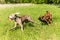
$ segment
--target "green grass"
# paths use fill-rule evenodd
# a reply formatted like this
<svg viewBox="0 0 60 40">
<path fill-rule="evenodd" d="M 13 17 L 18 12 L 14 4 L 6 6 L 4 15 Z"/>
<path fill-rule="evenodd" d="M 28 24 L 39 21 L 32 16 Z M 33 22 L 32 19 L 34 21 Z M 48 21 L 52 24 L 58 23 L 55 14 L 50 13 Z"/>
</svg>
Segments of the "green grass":
<svg viewBox="0 0 60 40">
<path fill-rule="evenodd" d="M 0 40 L 60 40 L 60 8 L 58 8 L 58 6 L 51 5 L 43 4 L 36 4 L 32 6 L 24 6 L 20 7 L 19 5 L 19 7 L 15 7 L 9 8 L 10 7 L 6 8 L 0 8 Z M 33 20 L 40 24 L 41 25 L 33 24 L 35 26 L 31 26 L 31 24 L 30 23 L 24 24 L 24 32 L 21 32 L 20 28 L 15 29 L 17 30 L 12 30 L 10 31 L 8 30 L 14 26 L 14 21 L 10 21 L 8 20 L 8 16 L 13 13 L 16 13 L 14 12 L 18 12 L 22 13 L 18 15 L 20 16 L 24 15 L 28 15 L 31 16 Z M 42 25 L 40 21 L 39 22 L 38 17 L 43 15 L 46 13 L 44 12 L 48 10 L 49 11 L 50 11 L 53 17 L 53 21 L 52 24 L 48 25 L 50 26 L 46 25 Z"/>
</svg>

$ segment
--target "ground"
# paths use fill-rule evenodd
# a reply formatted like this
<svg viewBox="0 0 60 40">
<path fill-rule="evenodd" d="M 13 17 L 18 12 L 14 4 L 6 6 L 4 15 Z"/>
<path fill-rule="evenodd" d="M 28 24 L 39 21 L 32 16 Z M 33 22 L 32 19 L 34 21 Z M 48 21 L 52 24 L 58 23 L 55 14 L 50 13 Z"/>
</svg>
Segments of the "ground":
<svg viewBox="0 0 60 40">
<path fill-rule="evenodd" d="M 0 4 L 0 40 L 60 40 L 60 13 L 59 15 L 60 11 L 60 8 L 58 6 L 45 4 L 15 4 L 17 5 L 13 4 Z M 16 13 L 14 12 L 19 12 L 20 13 L 19 16 L 26 15 L 28 15 L 32 17 L 32 19 L 38 23 L 40 24 L 38 25 L 39 24 L 25 23 L 24 26 L 24 30 L 25 31 L 21 32 L 21 28 L 20 30 L 19 26 L 15 29 L 17 30 L 12 30 L 10 31 L 8 30 L 14 26 L 14 21 L 10 21 L 8 20 L 8 16 L 13 13 Z M 43 24 L 45 23 L 40 23 L 42 22 L 38 20 L 38 17 L 44 15 L 45 14 L 45 10 L 46 12 L 47 10 L 51 12 L 53 19 L 52 24 L 48 25 L 50 26 Z"/>
</svg>

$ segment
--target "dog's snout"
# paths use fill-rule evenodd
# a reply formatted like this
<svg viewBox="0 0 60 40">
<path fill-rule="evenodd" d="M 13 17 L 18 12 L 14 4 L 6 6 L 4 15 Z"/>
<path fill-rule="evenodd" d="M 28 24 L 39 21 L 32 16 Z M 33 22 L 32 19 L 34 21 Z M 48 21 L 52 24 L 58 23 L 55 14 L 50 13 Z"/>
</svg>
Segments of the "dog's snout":
<svg viewBox="0 0 60 40">
<path fill-rule="evenodd" d="M 10 15 L 8 18 L 11 22 L 12 18 Z"/>
</svg>

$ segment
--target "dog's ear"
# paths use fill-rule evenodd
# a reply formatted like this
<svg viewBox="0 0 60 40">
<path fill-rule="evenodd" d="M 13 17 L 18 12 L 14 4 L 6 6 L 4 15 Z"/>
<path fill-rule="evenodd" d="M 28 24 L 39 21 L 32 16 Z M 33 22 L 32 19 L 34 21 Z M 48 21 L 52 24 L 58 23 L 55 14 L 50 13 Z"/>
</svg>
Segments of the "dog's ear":
<svg viewBox="0 0 60 40">
<path fill-rule="evenodd" d="M 45 11 L 48 12 L 50 11 Z"/>
<path fill-rule="evenodd" d="M 17 16 L 17 14 L 14 15 Z"/>
</svg>

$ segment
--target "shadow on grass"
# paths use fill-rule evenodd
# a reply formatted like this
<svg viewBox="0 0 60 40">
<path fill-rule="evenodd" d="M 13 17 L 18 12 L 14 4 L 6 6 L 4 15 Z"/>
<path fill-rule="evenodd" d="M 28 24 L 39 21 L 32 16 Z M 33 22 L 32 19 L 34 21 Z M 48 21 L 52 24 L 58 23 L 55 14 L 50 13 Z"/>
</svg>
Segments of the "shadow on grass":
<svg viewBox="0 0 60 40">
<path fill-rule="evenodd" d="M 30 27 L 34 27 L 34 23 L 28 22 L 30 23 L 24 23 L 23 25 L 24 27 L 29 26 Z"/>
</svg>

